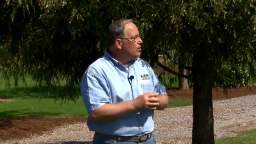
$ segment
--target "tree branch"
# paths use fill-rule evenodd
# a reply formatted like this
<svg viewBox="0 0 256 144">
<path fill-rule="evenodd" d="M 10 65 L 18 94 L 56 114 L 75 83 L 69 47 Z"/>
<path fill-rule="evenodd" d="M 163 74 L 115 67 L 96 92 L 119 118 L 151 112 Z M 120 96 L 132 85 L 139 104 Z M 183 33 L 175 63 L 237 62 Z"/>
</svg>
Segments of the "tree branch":
<svg viewBox="0 0 256 144">
<path fill-rule="evenodd" d="M 156 64 L 163 69 L 163 70 L 168 72 L 169 73 L 180 76 L 186 78 L 190 77 L 188 76 L 190 75 L 185 75 L 175 71 L 176 70 L 173 70 L 164 65 L 158 61 L 157 62 Z"/>
</svg>

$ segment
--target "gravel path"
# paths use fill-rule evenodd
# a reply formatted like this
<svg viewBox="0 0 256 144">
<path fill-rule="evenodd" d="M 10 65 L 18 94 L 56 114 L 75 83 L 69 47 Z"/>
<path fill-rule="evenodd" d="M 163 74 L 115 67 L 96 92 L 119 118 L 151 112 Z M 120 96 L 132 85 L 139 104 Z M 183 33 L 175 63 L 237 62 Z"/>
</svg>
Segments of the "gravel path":
<svg viewBox="0 0 256 144">
<path fill-rule="evenodd" d="M 247 96 L 223 100 L 214 101 L 215 138 L 220 138 L 228 136 L 234 136 L 238 133 L 242 131 L 251 129 L 256 128 L 256 94 Z M 166 144 L 191 144 L 192 126 L 192 106 L 185 106 L 187 107 L 171 108 L 166 109 L 163 111 L 157 111 L 155 116 L 156 126 L 155 134 L 157 139 L 159 143 Z M 42 135 L 32 135 L 31 137 L 20 140 L 11 140 L 0 143 L 7 144 L 89 144 L 92 138 L 93 133 L 89 131 L 85 124 L 86 123 L 78 123 L 64 126 L 57 128 Z"/>
</svg>

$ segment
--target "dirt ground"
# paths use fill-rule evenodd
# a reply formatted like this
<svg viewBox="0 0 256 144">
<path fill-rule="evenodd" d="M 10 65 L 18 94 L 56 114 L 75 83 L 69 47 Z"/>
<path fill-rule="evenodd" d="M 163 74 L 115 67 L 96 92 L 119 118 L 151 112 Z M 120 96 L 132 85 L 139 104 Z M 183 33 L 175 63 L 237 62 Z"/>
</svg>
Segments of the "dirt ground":
<svg viewBox="0 0 256 144">
<path fill-rule="evenodd" d="M 14 119 L 6 119 L 0 120 L 0 141 L 3 140 L 11 139 L 16 138 L 22 138 L 30 136 L 33 134 L 40 134 L 44 132 L 55 128 L 56 127 L 61 126 L 68 123 L 85 122 L 85 117 L 65 117 L 47 118 L 43 117 L 45 118 L 34 118 Z M 242 87 L 240 88 L 230 88 L 226 89 L 218 88 L 213 89 L 213 98 L 216 99 L 224 99 L 247 95 L 256 94 L 256 87 Z M 171 95 L 171 99 L 178 98 L 189 98 L 189 100 L 192 96 L 192 91 L 191 89 L 189 90 L 169 90 L 167 94 Z"/>
</svg>

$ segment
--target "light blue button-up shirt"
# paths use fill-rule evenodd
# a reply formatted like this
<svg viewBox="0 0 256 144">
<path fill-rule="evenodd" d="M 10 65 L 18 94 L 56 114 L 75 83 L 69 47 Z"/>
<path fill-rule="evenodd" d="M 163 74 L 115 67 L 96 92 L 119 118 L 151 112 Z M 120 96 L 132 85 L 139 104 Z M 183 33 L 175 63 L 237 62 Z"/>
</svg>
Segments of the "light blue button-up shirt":
<svg viewBox="0 0 256 144">
<path fill-rule="evenodd" d="M 145 92 L 157 92 L 166 93 L 165 89 L 160 83 L 149 64 L 139 58 L 127 65 L 122 65 L 107 52 L 105 52 L 104 56 L 100 58 L 90 65 L 84 74 L 82 79 L 81 86 L 81 92 L 86 107 L 89 113 L 107 103 L 117 103 L 131 100 L 144 93 Z M 153 110 L 144 109 L 138 112 L 132 112 L 119 118 L 112 121 L 98 122 L 88 119 L 87 124 L 90 130 L 93 131 L 104 134 L 126 136 L 138 135 L 151 132 L 154 130 L 153 114 Z"/>
</svg>

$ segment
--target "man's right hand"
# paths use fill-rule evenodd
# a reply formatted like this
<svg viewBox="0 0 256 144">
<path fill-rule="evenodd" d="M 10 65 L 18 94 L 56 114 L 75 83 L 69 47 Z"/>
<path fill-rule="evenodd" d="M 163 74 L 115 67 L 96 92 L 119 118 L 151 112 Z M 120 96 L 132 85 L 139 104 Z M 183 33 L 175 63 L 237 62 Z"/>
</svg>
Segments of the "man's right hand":
<svg viewBox="0 0 256 144">
<path fill-rule="evenodd" d="M 135 99 L 134 100 L 134 105 L 136 109 L 140 109 L 145 108 L 154 110 L 155 109 L 159 106 L 159 98 L 157 94 L 158 93 L 150 92 L 146 92 L 148 93 L 144 93 L 144 94 L 139 96 Z"/>
</svg>

